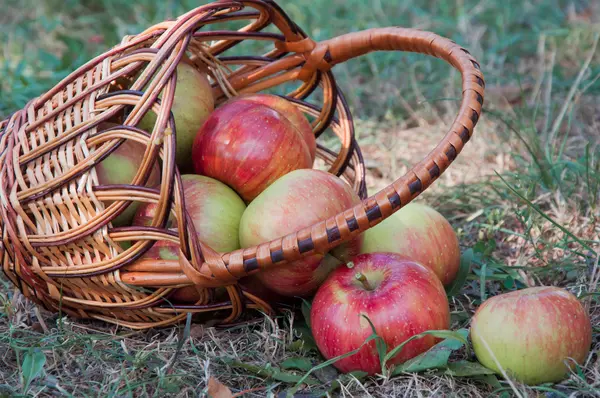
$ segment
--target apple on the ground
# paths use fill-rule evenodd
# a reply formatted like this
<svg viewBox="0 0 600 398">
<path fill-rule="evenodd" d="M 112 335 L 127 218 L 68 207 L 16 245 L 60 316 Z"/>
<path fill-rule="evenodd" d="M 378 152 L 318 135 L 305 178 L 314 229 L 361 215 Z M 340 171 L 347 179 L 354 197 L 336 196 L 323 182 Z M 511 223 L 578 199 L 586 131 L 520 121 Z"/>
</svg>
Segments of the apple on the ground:
<svg viewBox="0 0 600 398">
<path fill-rule="evenodd" d="M 248 99 L 243 97 L 233 98 L 215 110 L 206 121 L 198 133 L 194 141 L 192 154 L 195 173 L 208 176 L 225 183 L 234 189 L 246 202 L 250 202 L 280 177 L 294 170 L 311 168 L 313 164 L 310 148 L 314 147 L 314 134 L 309 136 L 299 131 L 293 122 L 280 112 L 281 106 L 268 106 L 256 100 L 256 95 Z M 277 97 L 281 101 L 288 101 Z"/>
<path fill-rule="evenodd" d="M 339 213 L 360 202 L 358 195 L 344 181 L 332 174 L 315 169 L 295 170 L 280 178 L 249 204 L 240 221 L 240 244 L 245 248 L 269 241 L 294 232 Z M 340 264 L 339 260 L 327 253 L 315 253 L 287 264 L 275 265 L 269 269 L 260 271 L 257 276 L 267 287 L 284 296 L 308 296 L 314 292 L 332 270 Z M 346 250 L 357 251 L 362 235 L 360 235 L 345 246 Z"/>
<path fill-rule="evenodd" d="M 359 348 L 372 333 L 372 329 L 365 316 L 372 322 L 378 334 L 385 342 L 388 348 L 388 352 L 414 335 L 430 330 L 447 330 L 450 325 L 449 304 L 442 284 L 433 271 L 409 258 L 393 253 L 370 253 L 356 256 L 353 261 L 353 266 L 340 266 L 332 273 L 318 290 L 313 301 L 311 311 L 311 327 L 317 346 L 325 358 L 329 359 L 342 355 Z M 372 341 L 365 345 L 355 354 L 333 363 L 340 371 L 347 372 L 360 370 L 372 375 L 381 371 L 381 365 L 375 342 Z M 399 364 L 424 352 L 440 341 L 432 336 L 428 335 L 405 344 L 404 348 L 387 364 L 392 365 Z"/>
<path fill-rule="evenodd" d="M 548 287 L 533 287 L 495 296 L 485 301 L 476 311 L 471 324 L 471 338 L 476 356 L 482 364 L 500 374 L 504 370 L 508 376 L 530 385 L 535 385 L 548 382 L 559 382 L 567 376 L 574 363 L 583 364 L 589 353 L 592 339 L 591 322 L 586 310 L 575 296 L 564 289 L 550 286 Z"/>
<path fill-rule="evenodd" d="M 458 238 L 450 223 L 439 212 L 427 205 L 413 202 L 405 206 L 377 225 L 365 231 L 361 253 L 388 252 L 398 253 L 409 257 L 433 270 L 440 279 L 444 285 L 449 285 L 457 275 L 460 263 L 460 251 Z"/>
</svg>

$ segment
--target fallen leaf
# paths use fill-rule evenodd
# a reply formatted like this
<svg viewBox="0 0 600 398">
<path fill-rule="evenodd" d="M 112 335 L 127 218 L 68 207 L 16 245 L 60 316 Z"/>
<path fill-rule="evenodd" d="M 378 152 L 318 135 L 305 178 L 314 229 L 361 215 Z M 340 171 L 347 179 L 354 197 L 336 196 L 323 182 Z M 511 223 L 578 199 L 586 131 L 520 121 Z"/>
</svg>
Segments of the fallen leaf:
<svg viewBox="0 0 600 398">
<path fill-rule="evenodd" d="M 220 382 L 214 377 L 210 377 L 208 384 L 208 398 L 233 398 L 234 396 L 229 388 L 224 385 Z"/>
</svg>

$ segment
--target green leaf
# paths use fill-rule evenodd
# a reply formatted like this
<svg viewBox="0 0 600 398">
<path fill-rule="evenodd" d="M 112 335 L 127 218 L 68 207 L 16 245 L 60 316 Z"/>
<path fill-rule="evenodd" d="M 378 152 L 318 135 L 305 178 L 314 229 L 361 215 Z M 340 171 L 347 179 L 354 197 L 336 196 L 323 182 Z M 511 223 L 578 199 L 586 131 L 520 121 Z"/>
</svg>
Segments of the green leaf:
<svg viewBox="0 0 600 398">
<path fill-rule="evenodd" d="M 302 376 L 287 372 L 281 371 L 279 368 L 268 365 L 263 367 L 245 363 L 227 358 L 222 358 L 223 362 L 233 367 L 243 369 L 258 376 L 288 383 L 299 383 L 301 382 L 306 384 L 315 385 L 320 384 L 315 378 Z"/>
<path fill-rule="evenodd" d="M 46 361 L 46 357 L 44 353 L 38 348 L 30 349 L 25 353 L 22 366 L 22 373 L 24 388 L 25 393 L 29 389 L 30 383 L 41 374 Z"/>
<path fill-rule="evenodd" d="M 298 340 L 301 344 L 303 349 L 307 351 L 313 351 L 318 352 L 318 348 L 315 341 L 309 328 L 304 326 L 296 326 L 295 329 L 299 336 L 299 340 Z"/>
<path fill-rule="evenodd" d="M 303 300 L 301 308 L 305 321 L 309 328 L 311 327 L 311 303 L 304 299 L 301 300 Z"/>
<path fill-rule="evenodd" d="M 222 358 L 222 361 L 228 365 L 236 368 L 240 368 L 245 370 L 253 374 L 263 377 L 270 377 L 273 373 L 273 368 L 265 368 L 250 364 L 248 364 L 235 360 L 228 358 Z"/>
<path fill-rule="evenodd" d="M 283 361 L 280 365 L 282 369 L 295 369 L 300 370 L 305 372 L 310 370 L 313 365 L 311 360 L 307 358 L 297 357 L 293 358 L 289 358 Z"/>
<path fill-rule="evenodd" d="M 470 377 L 475 380 L 479 380 L 484 382 L 496 389 L 502 388 L 502 386 L 495 375 L 490 374 L 488 375 L 481 375 Z"/>
<path fill-rule="evenodd" d="M 511 290 L 515 288 L 515 281 L 513 277 L 512 276 L 508 276 L 504 281 L 503 284 L 505 288 Z"/>
<path fill-rule="evenodd" d="M 378 335 L 372 334 L 356 349 L 336 357 L 330 359 L 320 364 L 315 366 L 304 375 L 297 383 L 292 389 L 288 390 L 286 397 L 293 397 L 294 394 L 311 374 L 316 371 L 331 365 L 336 362 L 340 360 L 351 356 L 357 353 L 366 345 L 373 340 L 381 338 Z"/>
<path fill-rule="evenodd" d="M 460 293 L 460 292 L 467 280 L 468 275 L 471 271 L 471 265 L 473 260 L 474 254 L 472 249 L 467 249 L 461 257 L 459 269 L 456 277 L 452 283 L 446 288 L 446 292 L 448 297 L 453 297 Z"/>
<path fill-rule="evenodd" d="M 346 374 L 347 376 L 351 376 L 357 379 L 357 380 L 361 380 L 367 377 L 368 375 L 368 373 L 363 371 L 353 371 Z"/>
<path fill-rule="evenodd" d="M 287 383 L 298 383 L 300 382 L 304 384 L 314 385 L 318 385 L 321 383 L 312 377 L 308 377 L 304 378 L 303 376 L 298 375 L 287 372 L 280 371 L 279 369 L 273 368 L 273 372 L 270 377 L 275 380 L 280 381 Z"/>
<path fill-rule="evenodd" d="M 433 330 L 429 331 L 426 331 L 411 337 L 387 353 L 384 359 L 383 363 L 382 370 L 385 369 L 386 364 L 398 354 L 399 354 L 405 345 L 412 341 L 426 336 L 431 335 L 435 337 L 447 339 L 454 339 L 466 344 L 467 340 L 465 336 L 463 336 L 464 331 L 438 330 Z"/>
<path fill-rule="evenodd" d="M 446 339 L 432 347 L 432 348 L 416 357 L 409 360 L 394 369 L 391 375 L 397 375 L 404 372 L 419 372 L 430 369 L 435 369 L 446 368 L 448 364 L 448 360 L 452 352 L 463 347 L 465 343 L 463 341 L 453 338 L 446 338 Z M 468 333 L 468 329 L 461 329 L 456 332 L 466 340 Z"/>
<path fill-rule="evenodd" d="M 445 374 L 455 377 L 468 377 L 484 375 L 492 375 L 496 373 L 477 362 L 472 362 L 463 360 L 458 362 L 449 363 Z"/>
</svg>

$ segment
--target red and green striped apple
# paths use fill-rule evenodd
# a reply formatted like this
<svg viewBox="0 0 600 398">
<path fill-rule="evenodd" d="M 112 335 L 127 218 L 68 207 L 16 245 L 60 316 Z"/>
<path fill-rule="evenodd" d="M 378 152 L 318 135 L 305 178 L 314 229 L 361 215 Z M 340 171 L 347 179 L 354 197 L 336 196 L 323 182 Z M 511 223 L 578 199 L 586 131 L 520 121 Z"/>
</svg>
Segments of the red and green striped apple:
<svg viewBox="0 0 600 398">
<path fill-rule="evenodd" d="M 239 237 L 239 223 L 246 206 L 242 200 L 231 188 L 216 180 L 208 177 L 196 175 L 183 175 L 181 178 L 183 186 L 186 209 L 190 216 L 200 240 L 218 252 L 229 252 L 240 248 Z M 179 249 L 175 244 L 165 241 L 162 245 L 155 244 L 146 256 L 154 256 L 152 258 L 173 259 L 178 257 Z M 146 204 L 141 206 L 134 220 L 134 225 L 150 225 L 156 210 L 156 204 Z M 168 222 L 167 228 L 176 228 L 172 215 Z"/>
<path fill-rule="evenodd" d="M 280 111 L 288 105 L 267 105 L 257 100 L 260 96 L 256 95 L 249 98 L 237 97 L 230 100 L 214 111 L 206 121 L 195 138 L 193 148 L 193 159 L 195 173 L 218 179 L 233 188 L 246 202 L 250 202 L 280 177 L 294 170 L 311 168 L 313 164 L 311 150 L 314 146 L 314 136 L 299 131 L 295 123 Z M 278 101 L 288 101 L 278 97 Z M 273 102 L 270 98 L 267 103 Z"/>
<path fill-rule="evenodd" d="M 388 218 L 365 232 L 361 253 L 387 252 L 398 253 L 409 257 L 433 270 L 440 279 L 444 285 L 449 285 L 456 277 L 460 263 L 460 253 L 459 242 L 454 230 L 448 221 L 438 212 L 429 206 L 414 202 L 407 205 L 393 214 Z"/>
<path fill-rule="evenodd" d="M 324 357 L 329 359 L 342 355 L 359 348 L 372 333 L 372 329 L 364 315 L 372 322 L 378 334 L 386 343 L 389 351 L 413 336 L 429 330 L 447 330 L 450 325 L 449 305 L 443 285 L 431 270 L 408 258 L 394 253 L 372 253 L 355 256 L 352 267 L 340 266 L 332 273 L 318 290 L 313 301 L 311 311 L 311 329 L 317 345 Z M 363 371 L 372 375 L 381 371 L 381 365 L 375 342 L 371 341 L 356 354 L 335 362 L 334 366 L 343 372 Z M 432 336 L 426 336 L 407 343 L 396 357 L 389 361 L 389 365 L 402 363 L 424 352 L 437 343 L 438 339 Z"/>
<path fill-rule="evenodd" d="M 492 297 L 483 303 L 476 312 L 471 323 L 471 338 L 476 356 L 482 364 L 500 374 L 503 369 L 509 376 L 529 385 L 560 381 L 567 376 L 574 363 L 583 364 L 589 354 L 592 340 L 591 322 L 586 310 L 575 296 L 562 288 L 554 287 L 533 287 Z"/>
<path fill-rule="evenodd" d="M 359 197 L 343 180 L 327 172 L 311 169 L 293 171 L 277 180 L 249 204 L 240 221 L 240 242 L 243 248 L 260 244 L 294 232 L 330 217 L 359 203 Z M 256 275 L 264 284 L 279 294 L 287 296 L 307 296 L 313 293 L 331 271 L 339 265 L 340 261 L 327 253 L 316 253 L 284 265 L 274 266 L 270 269 L 262 271 Z M 361 235 L 346 246 L 346 250 L 357 251 Z"/>
</svg>

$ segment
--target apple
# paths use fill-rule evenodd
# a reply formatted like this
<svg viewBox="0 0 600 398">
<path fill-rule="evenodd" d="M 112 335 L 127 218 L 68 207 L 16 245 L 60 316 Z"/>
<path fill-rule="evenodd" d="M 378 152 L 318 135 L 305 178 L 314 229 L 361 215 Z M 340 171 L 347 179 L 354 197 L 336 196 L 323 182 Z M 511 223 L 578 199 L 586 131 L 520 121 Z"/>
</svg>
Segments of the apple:
<svg viewBox="0 0 600 398">
<path fill-rule="evenodd" d="M 174 118 L 176 130 L 176 162 L 181 172 L 191 171 L 192 164 L 191 159 L 193 142 L 197 132 L 214 109 L 214 99 L 211 86 L 206 73 L 200 71 L 189 63 L 182 61 L 176 68 L 177 76 L 175 94 L 171 111 Z M 139 123 L 140 128 L 149 132 L 153 130 L 157 117 L 154 112 L 149 111 Z"/>
<path fill-rule="evenodd" d="M 229 252 L 240 248 L 239 237 L 239 223 L 246 206 L 240 197 L 230 188 L 219 181 L 205 176 L 193 175 L 183 175 L 181 178 L 183 187 L 186 210 L 192 218 L 195 229 L 201 241 L 218 252 Z M 156 210 L 156 204 L 144 204 L 138 211 L 133 221 L 134 225 L 150 225 Z M 163 246 L 158 247 L 159 251 L 163 250 L 165 255 L 170 255 L 170 247 L 175 245 L 165 241 Z M 168 219 L 167 228 L 176 228 L 173 216 Z M 160 255 L 158 258 L 169 259 Z"/>
<path fill-rule="evenodd" d="M 385 342 L 389 351 L 413 336 L 429 330 L 448 330 L 450 323 L 449 306 L 444 287 L 433 271 L 411 259 L 395 253 L 370 253 L 356 256 L 353 261 L 353 267 L 341 266 L 334 270 L 317 292 L 313 301 L 311 311 L 311 328 L 316 344 L 325 358 L 329 359 L 342 355 L 359 348 L 372 333 L 372 329 L 364 315 L 372 322 L 378 334 Z M 370 341 L 358 353 L 333 363 L 341 372 L 363 371 L 372 375 L 382 371 L 375 341 Z M 393 365 L 402 363 L 426 351 L 440 340 L 432 336 L 426 336 L 407 343 L 399 353 L 388 364 Z"/>
<path fill-rule="evenodd" d="M 192 153 L 195 173 L 218 179 L 233 188 L 246 202 L 250 202 L 280 177 L 294 170 L 312 168 L 313 162 L 306 135 L 300 132 L 290 120 L 276 108 L 268 106 L 253 99 L 235 98 L 228 101 L 212 113 L 199 131 L 194 141 Z"/>
<path fill-rule="evenodd" d="M 277 180 L 249 204 L 240 221 L 240 244 L 244 248 L 260 244 L 289 234 L 339 213 L 359 203 L 359 197 L 344 181 L 332 174 L 314 169 L 294 170 Z M 264 284 L 277 293 L 286 296 L 307 296 L 313 293 L 331 271 L 342 262 L 327 253 L 314 253 L 296 261 L 263 270 L 256 275 Z M 360 235 L 346 246 L 351 251 L 360 244 Z"/>
<path fill-rule="evenodd" d="M 440 279 L 444 285 L 449 285 L 456 277 L 460 263 L 460 253 L 459 242 L 454 230 L 448 221 L 438 212 L 429 206 L 413 202 L 405 206 L 377 225 L 365 231 L 361 253 L 389 252 L 398 253 L 409 257 L 433 270 Z"/>
<path fill-rule="evenodd" d="M 575 296 L 563 289 L 556 287 L 533 287 L 492 297 L 484 302 L 477 310 L 472 320 L 470 335 L 476 356 L 483 365 L 499 373 L 503 370 L 510 376 L 526 384 L 533 385 L 549 382 L 557 382 L 565 378 L 575 362 L 582 364 L 590 351 L 592 335 L 590 318 L 584 308 Z"/>
<path fill-rule="evenodd" d="M 168 298 L 168 302 L 175 304 L 194 304 L 199 300 L 201 296 L 196 286 L 184 286 L 186 287 L 176 288 Z"/>
<path fill-rule="evenodd" d="M 112 185 L 131 184 L 137 172 L 143 161 L 143 156 L 146 149 L 144 145 L 138 142 L 130 140 L 126 140 L 95 167 L 99 185 Z M 123 212 L 112 220 L 113 226 L 122 226 L 129 225 L 137 210 L 139 203 L 133 201 Z M 160 169 L 156 162 L 147 181 L 146 186 L 154 186 L 160 184 Z M 118 125 L 114 123 L 101 123 L 97 131 L 103 131 Z M 113 202 L 108 202 L 104 203 L 108 206 Z"/>
<path fill-rule="evenodd" d="M 293 125 L 303 136 L 308 146 L 309 151 L 311 155 L 311 158 L 314 162 L 316 155 L 316 142 L 312 128 L 308 120 L 300 110 L 290 101 L 276 95 L 266 94 L 259 93 L 261 94 L 246 94 L 239 96 L 245 100 L 263 104 L 276 110 L 290 121 Z"/>
<path fill-rule="evenodd" d="M 243 290 L 264 300 L 269 303 L 284 303 L 289 301 L 291 299 L 289 297 L 283 296 L 275 292 L 265 285 L 261 279 L 256 275 L 250 275 L 239 280 L 238 283 Z"/>
</svg>

